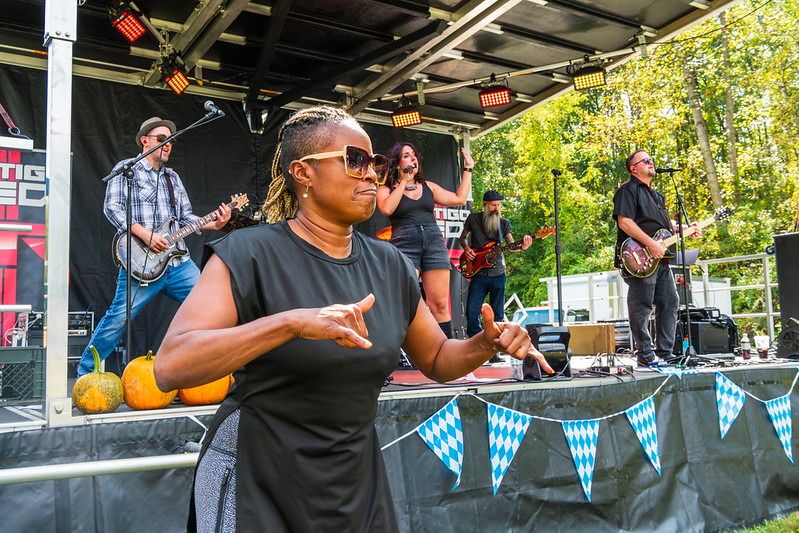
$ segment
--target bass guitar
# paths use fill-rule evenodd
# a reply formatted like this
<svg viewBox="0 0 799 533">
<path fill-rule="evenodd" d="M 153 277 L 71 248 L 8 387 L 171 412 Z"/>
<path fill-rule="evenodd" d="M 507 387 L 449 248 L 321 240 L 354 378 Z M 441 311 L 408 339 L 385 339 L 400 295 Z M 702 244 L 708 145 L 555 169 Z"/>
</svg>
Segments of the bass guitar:
<svg viewBox="0 0 799 533">
<path fill-rule="evenodd" d="M 171 216 L 152 231 L 161 236 L 169 242 L 169 248 L 159 253 L 155 252 L 149 248 L 147 244 L 135 236 L 131 234 L 131 250 L 130 257 L 132 278 L 140 282 L 151 282 L 160 278 L 164 273 L 171 259 L 185 255 L 186 251 L 176 250 L 177 243 L 190 234 L 218 217 L 215 211 L 171 233 L 165 230 L 175 218 Z M 127 268 L 127 233 L 123 233 L 116 236 L 112 246 L 114 258 L 122 268 Z M 231 197 L 231 202 L 226 205 L 232 209 L 240 209 L 250 203 L 246 194 L 240 194 Z"/>
<path fill-rule="evenodd" d="M 623 242 L 620 249 L 621 263 L 626 271 L 634 277 L 643 278 L 650 276 L 657 268 L 660 260 L 652 257 L 646 247 L 638 241 L 630 237 Z M 676 253 L 670 247 L 679 240 L 679 235 L 662 228 L 652 236 L 666 251 L 664 257 L 669 258 L 675 257 Z M 699 230 L 717 221 L 723 220 L 733 215 L 727 206 L 717 210 L 714 215 L 700 222 L 695 226 L 690 226 L 682 231 L 686 238 Z"/>
<path fill-rule="evenodd" d="M 462 254 L 459 261 L 460 265 L 460 270 L 464 277 L 470 278 L 477 274 L 484 269 L 490 268 L 494 265 L 491 261 L 503 251 L 520 250 L 524 241 L 520 240 L 504 246 L 496 246 L 496 241 L 490 242 L 483 247 L 475 251 L 475 257 L 471 260 L 467 258 L 465 254 Z M 556 232 L 555 227 L 540 228 L 533 237 L 541 239 L 548 237 Z"/>
</svg>

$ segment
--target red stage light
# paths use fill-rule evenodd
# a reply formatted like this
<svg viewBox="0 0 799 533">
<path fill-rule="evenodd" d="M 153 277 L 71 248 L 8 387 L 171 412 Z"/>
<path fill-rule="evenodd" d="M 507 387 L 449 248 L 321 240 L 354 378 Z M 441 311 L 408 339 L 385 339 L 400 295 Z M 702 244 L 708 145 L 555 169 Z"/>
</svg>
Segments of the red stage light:
<svg viewBox="0 0 799 533">
<path fill-rule="evenodd" d="M 479 93 L 481 107 L 485 108 L 502 105 L 509 104 L 511 101 L 510 89 L 506 86 L 502 85 L 493 86 L 482 89 Z"/>
<path fill-rule="evenodd" d="M 146 32 L 145 28 L 139 19 L 134 15 L 127 11 L 124 11 L 119 17 L 112 21 L 112 25 L 126 38 L 131 42 L 135 41 Z"/>
<path fill-rule="evenodd" d="M 178 68 L 173 68 L 170 74 L 165 77 L 164 80 L 169 87 L 177 94 L 181 94 L 189 85 L 189 81 L 185 73 Z"/>
</svg>

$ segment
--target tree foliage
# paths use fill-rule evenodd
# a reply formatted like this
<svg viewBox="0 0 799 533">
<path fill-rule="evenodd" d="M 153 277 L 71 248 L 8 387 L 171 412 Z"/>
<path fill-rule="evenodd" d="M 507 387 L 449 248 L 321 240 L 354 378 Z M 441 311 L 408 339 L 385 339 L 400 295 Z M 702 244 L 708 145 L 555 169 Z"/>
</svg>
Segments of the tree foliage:
<svg viewBox="0 0 799 533">
<path fill-rule="evenodd" d="M 653 186 L 666 196 L 672 217 L 676 215 L 676 189 L 681 193 L 690 220 L 703 220 L 713 213 L 707 165 L 703 159 L 689 101 L 683 67 L 695 73 L 697 100 L 706 125 L 710 150 L 723 203 L 735 212 L 729 223 L 707 227 L 701 244 L 703 259 L 761 254 L 776 234 L 792 230 L 799 197 L 799 50 L 799 0 L 741 2 L 724 15 L 729 61 L 725 62 L 720 18 L 715 17 L 610 72 L 607 86 L 567 94 L 474 141 L 472 148 L 475 159 L 475 199 L 491 188 L 505 194 L 504 213 L 512 222 L 516 238 L 554 224 L 554 168 L 564 171 L 557 182 L 562 274 L 612 270 L 616 228 L 612 218 L 613 196 L 620 183 L 627 179 L 623 160 L 636 148 L 646 149 L 656 160 L 656 166 L 683 168 L 672 183 L 667 173 L 654 178 Z M 528 306 L 546 299 L 546 286 L 538 280 L 556 275 L 555 243 L 553 238 L 534 241 L 531 252 L 506 255 L 509 270 L 508 293 L 516 292 Z M 759 267 L 737 264 L 712 274 L 731 277 L 734 285 L 762 279 Z M 742 291 L 733 297 L 736 313 L 762 305 L 763 292 Z M 727 89 L 734 106 L 736 173 L 730 171 L 731 140 L 727 133 Z"/>
</svg>

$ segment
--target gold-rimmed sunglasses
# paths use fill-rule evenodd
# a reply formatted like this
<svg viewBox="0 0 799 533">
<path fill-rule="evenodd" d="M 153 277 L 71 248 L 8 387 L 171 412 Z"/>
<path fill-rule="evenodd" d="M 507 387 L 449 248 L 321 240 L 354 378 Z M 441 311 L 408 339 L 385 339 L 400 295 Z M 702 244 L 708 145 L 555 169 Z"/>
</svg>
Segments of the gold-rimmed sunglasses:
<svg viewBox="0 0 799 533">
<path fill-rule="evenodd" d="M 302 162 L 308 159 L 322 159 L 338 157 L 343 157 L 347 174 L 352 177 L 362 179 L 366 177 L 369 168 L 373 169 L 376 175 L 375 182 L 378 186 L 385 183 L 388 169 L 388 160 L 385 156 L 378 154 L 371 155 L 365 150 L 358 147 L 347 145 L 341 151 L 317 153 L 302 157 L 299 161 Z"/>
</svg>

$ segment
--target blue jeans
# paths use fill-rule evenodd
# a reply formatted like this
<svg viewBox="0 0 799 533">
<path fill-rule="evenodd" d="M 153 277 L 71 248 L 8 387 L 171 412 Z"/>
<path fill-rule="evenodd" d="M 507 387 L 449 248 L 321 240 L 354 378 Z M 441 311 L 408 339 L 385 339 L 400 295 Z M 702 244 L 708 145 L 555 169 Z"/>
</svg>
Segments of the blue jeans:
<svg viewBox="0 0 799 533">
<path fill-rule="evenodd" d="M 119 341 L 126 324 L 126 271 L 120 267 L 117 282 L 115 296 L 108 310 L 99 323 L 82 355 L 77 372 L 78 377 L 94 371 L 94 360 L 89 346 L 94 345 L 98 352 L 101 361 L 108 357 Z M 200 275 L 199 269 L 192 260 L 188 260 L 175 267 L 168 266 L 163 276 L 147 285 L 139 285 L 134 278 L 131 296 L 131 322 L 143 307 L 159 293 L 163 293 L 173 299 L 182 303 L 198 280 Z"/>
<path fill-rule="evenodd" d="M 503 274 L 498 276 L 476 276 L 472 278 L 469 285 L 466 308 L 467 324 L 467 336 L 471 337 L 482 331 L 480 322 L 482 303 L 484 302 L 486 295 L 489 295 L 489 303 L 494 312 L 495 320 L 501 321 L 504 316 L 504 310 L 506 275 Z"/>
<path fill-rule="evenodd" d="M 676 324 L 679 300 L 673 276 L 665 261 L 661 261 L 654 273 L 645 278 L 638 278 L 630 276 L 623 272 L 623 279 L 628 284 L 627 303 L 630 328 L 635 346 L 635 355 L 640 358 L 656 355 L 663 359 L 671 357 L 675 340 Z M 654 348 L 648 327 L 653 305 L 655 309 L 655 317 L 656 337 Z"/>
</svg>

